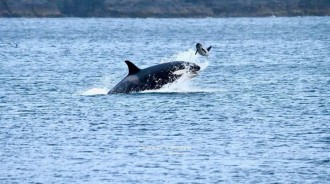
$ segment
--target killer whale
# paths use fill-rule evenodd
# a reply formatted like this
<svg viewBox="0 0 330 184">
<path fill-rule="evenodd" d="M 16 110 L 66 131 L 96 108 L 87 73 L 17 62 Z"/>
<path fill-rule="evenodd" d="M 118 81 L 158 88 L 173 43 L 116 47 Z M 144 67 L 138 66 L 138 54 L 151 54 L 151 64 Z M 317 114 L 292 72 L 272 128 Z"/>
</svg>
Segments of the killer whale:
<svg viewBox="0 0 330 184">
<path fill-rule="evenodd" d="M 159 89 L 166 84 L 173 82 L 182 76 L 186 72 L 196 75 L 199 70 L 200 70 L 200 66 L 193 63 L 181 61 L 174 61 L 160 64 L 156 65 L 143 69 L 139 68 L 130 61 L 126 60 L 125 62 L 128 68 L 128 75 L 123 79 L 114 87 L 107 94 L 126 93 L 137 92 L 147 90 Z"/>
<path fill-rule="evenodd" d="M 209 46 L 206 50 L 201 43 L 197 43 L 196 46 L 196 50 L 195 55 L 198 53 L 203 56 L 208 56 L 209 54 L 209 52 L 212 47 L 213 46 Z"/>
</svg>

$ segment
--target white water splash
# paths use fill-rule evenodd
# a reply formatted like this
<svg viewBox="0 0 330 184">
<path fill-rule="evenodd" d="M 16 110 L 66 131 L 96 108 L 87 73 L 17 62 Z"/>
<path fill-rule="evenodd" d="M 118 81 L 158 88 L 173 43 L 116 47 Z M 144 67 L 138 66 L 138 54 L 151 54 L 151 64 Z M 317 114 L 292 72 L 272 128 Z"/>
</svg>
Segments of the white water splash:
<svg viewBox="0 0 330 184">
<path fill-rule="evenodd" d="M 169 57 L 166 57 L 161 60 L 161 63 L 164 63 L 174 61 L 184 61 L 194 63 L 200 66 L 201 67 L 201 71 L 207 68 L 209 64 L 209 62 L 208 57 L 203 57 L 199 55 L 200 54 L 195 55 L 195 50 L 191 49 L 187 50 L 182 52 L 180 52 Z"/>
<path fill-rule="evenodd" d="M 187 73 L 184 73 L 179 79 L 172 83 L 164 85 L 161 89 L 144 91 L 146 93 L 192 93 L 209 92 L 213 92 L 216 90 L 210 89 L 203 89 L 193 85 L 192 78 L 191 74 Z M 174 61 L 183 61 L 195 63 L 201 67 L 200 71 L 205 70 L 208 66 L 209 64 L 208 57 L 202 57 L 198 55 L 195 55 L 195 50 L 191 49 L 189 49 L 189 50 L 181 52 L 178 53 L 170 57 L 166 57 L 160 62 L 163 63 Z M 199 75 L 195 76 L 193 77 L 199 77 L 197 76 Z"/>
<path fill-rule="evenodd" d="M 96 87 L 86 90 L 82 92 L 78 93 L 79 95 L 88 96 L 103 95 L 107 95 L 108 91 L 109 91 L 108 86 L 110 84 L 114 83 L 114 82 L 110 76 L 106 76 L 101 79 L 100 84 L 97 84 L 97 86 L 107 86 L 105 87 Z"/>
<path fill-rule="evenodd" d="M 105 88 L 93 88 L 91 89 L 90 89 L 82 93 L 81 94 L 81 95 L 86 96 L 102 95 L 106 95 L 107 94 L 109 90 Z"/>
<path fill-rule="evenodd" d="M 150 90 L 139 92 L 142 93 L 213 93 L 222 91 L 223 90 L 207 88 L 202 88 L 194 84 L 197 84 L 195 83 L 194 83 L 192 78 L 191 78 L 189 73 L 185 73 L 177 80 L 175 82 L 164 85 L 162 88 L 155 90 Z"/>
<path fill-rule="evenodd" d="M 162 88 L 155 90 L 149 90 L 141 92 L 142 93 L 193 93 L 206 92 L 202 89 L 200 89 L 194 86 L 188 73 L 185 73 L 177 80 L 175 82 L 164 85 Z"/>
</svg>

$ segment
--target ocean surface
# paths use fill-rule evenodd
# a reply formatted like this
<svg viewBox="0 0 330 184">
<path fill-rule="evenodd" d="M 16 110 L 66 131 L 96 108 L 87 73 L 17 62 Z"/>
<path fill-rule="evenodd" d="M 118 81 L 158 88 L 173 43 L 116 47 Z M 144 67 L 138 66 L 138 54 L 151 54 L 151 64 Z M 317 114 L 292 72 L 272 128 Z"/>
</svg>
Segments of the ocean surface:
<svg viewBox="0 0 330 184">
<path fill-rule="evenodd" d="M 271 17 L 265 18 L 146 19 L 70 18 L 46 19 L 0 18 L 0 183 L 204 183 L 328 183 L 330 179 L 330 17 L 306 17 L 284 18 Z M 130 60 L 141 68 L 176 60 L 189 61 L 200 65 L 202 69 L 195 78 L 182 77 L 178 81 L 159 90 L 128 94 L 106 95 L 108 91 L 127 75 L 127 67 L 123 60 Z M 198 41 L 206 46 L 213 45 L 209 57 L 195 55 L 195 45 Z"/>
</svg>

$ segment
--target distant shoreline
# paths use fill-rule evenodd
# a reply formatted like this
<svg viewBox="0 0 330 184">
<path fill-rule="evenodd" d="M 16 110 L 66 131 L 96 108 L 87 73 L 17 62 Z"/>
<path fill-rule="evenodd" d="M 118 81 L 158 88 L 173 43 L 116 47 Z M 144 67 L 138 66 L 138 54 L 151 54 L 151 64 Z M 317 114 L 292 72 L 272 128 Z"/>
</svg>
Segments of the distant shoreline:
<svg viewBox="0 0 330 184">
<path fill-rule="evenodd" d="M 0 17 L 19 18 L 17 17 L 32 18 L 64 18 L 69 17 L 86 18 L 91 17 L 96 18 L 203 18 L 210 17 L 215 18 L 238 17 L 287 17 L 310 16 L 330 16 L 330 0 L 260 0 L 256 1 L 250 0 L 209 0 L 205 1 L 201 0 L 116 0 L 83 0 L 79 1 L 73 0 L 35 0 L 31 1 L 21 0 L 0 0 Z"/>
<path fill-rule="evenodd" d="M 314 15 L 307 15 L 305 16 L 253 16 L 227 17 L 91 17 L 75 17 L 71 16 L 55 17 L 0 17 L 0 19 L 64 19 L 68 18 L 79 19 L 224 19 L 246 18 L 297 18 L 302 17 L 300 18 L 307 17 L 330 17 L 330 15 L 324 15 L 320 16 Z"/>
<path fill-rule="evenodd" d="M 207 17 L 110 17 L 112 16 L 105 17 L 89 16 L 89 17 L 69 16 L 57 16 L 51 17 L 53 16 L 42 17 L 34 16 L 36 17 L 26 16 L 11 16 L 13 17 L 0 16 L 0 20 L 1 18 L 16 19 L 22 18 L 31 19 L 37 18 L 40 19 L 53 19 L 70 18 L 74 18 L 87 19 L 91 18 L 104 19 L 108 18 L 119 19 L 205 19 L 212 18 L 216 19 L 221 18 L 273 18 L 271 17 L 278 18 L 286 18 L 305 17 L 330 17 L 330 15 L 300 15 L 298 16 L 229 16 L 223 17 L 219 16 Z"/>
</svg>

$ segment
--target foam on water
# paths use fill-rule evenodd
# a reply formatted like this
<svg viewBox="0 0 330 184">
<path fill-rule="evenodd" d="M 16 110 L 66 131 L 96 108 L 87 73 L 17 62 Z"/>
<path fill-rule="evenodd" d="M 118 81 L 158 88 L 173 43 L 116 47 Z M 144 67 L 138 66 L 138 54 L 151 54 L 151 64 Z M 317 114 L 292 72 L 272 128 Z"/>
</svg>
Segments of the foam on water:
<svg viewBox="0 0 330 184">
<path fill-rule="evenodd" d="M 108 88 L 110 83 L 111 84 L 114 83 L 114 82 L 110 76 L 106 76 L 101 79 L 100 84 L 96 85 L 99 86 L 103 86 L 101 87 L 94 87 L 90 89 L 84 90 L 83 92 L 79 92 L 78 94 L 84 96 L 90 96 L 103 95 L 107 95 L 107 94 L 110 89 Z"/>
<path fill-rule="evenodd" d="M 109 90 L 105 88 L 92 88 L 88 90 L 83 92 L 82 94 L 81 92 L 81 95 L 86 96 L 103 95 L 106 95 L 107 94 Z"/>
</svg>

